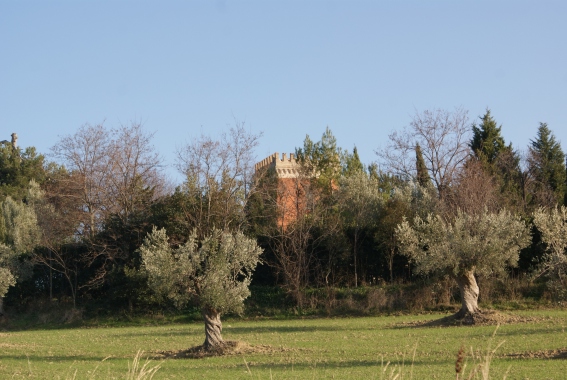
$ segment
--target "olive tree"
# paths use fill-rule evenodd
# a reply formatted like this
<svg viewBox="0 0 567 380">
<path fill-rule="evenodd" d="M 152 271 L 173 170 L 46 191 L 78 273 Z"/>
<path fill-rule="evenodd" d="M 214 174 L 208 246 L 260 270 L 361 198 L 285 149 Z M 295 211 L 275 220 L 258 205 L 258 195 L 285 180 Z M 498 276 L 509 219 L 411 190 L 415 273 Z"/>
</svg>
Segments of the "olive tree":
<svg viewBox="0 0 567 380">
<path fill-rule="evenodd" d="M 341 213 L 346 225 L 352 229 L 353 241 L 352 247 L 354 270 L 354 286 L 357 287 L 358 283 L 358 252 L 364 230 L 373 227 L 376 223 L 381 207 L 384 202 L 384 198 L 380 191 L 378 180 L 370 176 L 362 170 L 358 170 L 348 176 L 342 177 L 339 182 L 339 190 L 337 196 L 338 203 Z"/>
<path fill-rule="evenodd" d="M 474 317 L 480 310 L 478 306 L 479 289 L 474 275 L 503 274 L 507 266 L 516 266 L 520 250 L 530 244 L 530 236 L 528 228 L 522 220 L 506 211 L 491 213 L 485 210 L 483 213 L 473 214 L 458 212 L 454 219 L 448 220 L 438 215 L 429 214 L 426 218 L 416 217 L 411 224 L 405 219 L 396 229 L 396 236 L 400 246 L 400 252 L 414 262 L 418 273 L 426 274 L 430 273 L 447 274 L 455 279 L 460 289 L 462 306 L 456 317 L 470 319 L 474 323 Z"/>
<path fill-rule="evenodd" d="M 229 312 L 241 313 L 244 307 L 243 302 L 250 294 L 249 287 L 253 272 L 260 260 L 259 256 L 263 252 L 254 239 L 248 238 L 241 232 L 230 232 L 214 229 L 200 240 L 195 229 L 191 234 L 186 243 L 176 248 L 170 247 L 165 229 L 154 229 L 146 238 L 139 250 L 143 261 L 143 269 L 148 277 L 148 284 L 157 294 L 174 302 L 177 307 L 181 307 L 192 301 L 196 302 L 201 308 L 205 324 L 205 339 L 203 349 L 212 350 L 223 346 L 221 314 Z"/>
<path fill-rule="evenodd" d="M 564 269 L 567 265 L 567 257 L 566 253 L 567 245 L 567 209 L 564 205 L 559 208 L 554 208 L 550 210 L 540 208 L 534 212 L 534 224 L 541 234 L 542 241 L 547 245 L 547 256 L 544 265 L 544 272 Z"/>
</svg>

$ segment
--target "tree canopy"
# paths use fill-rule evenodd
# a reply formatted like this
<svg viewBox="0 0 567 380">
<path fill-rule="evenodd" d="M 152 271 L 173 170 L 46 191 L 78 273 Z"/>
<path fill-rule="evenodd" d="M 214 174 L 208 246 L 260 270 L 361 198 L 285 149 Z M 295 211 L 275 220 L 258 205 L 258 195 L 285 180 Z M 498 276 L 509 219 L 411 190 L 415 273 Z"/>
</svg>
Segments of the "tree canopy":
<svg viewBox="0 0 567 380">
<path fill-rule="evenodd" d="M 429 214 L 424 220 L 417 215 L 411 224 L 405 219 L 396 229 L 396 236 L 400 245 L 400 252 L 410 258 L 415 264 L 417 273 L 446 273 L 455 278 L 460 286 L 463 305 L 461 311 L 463 317 L 467 314 L 473 314 L 477 312 L 478 287 L 474 275 L 482 275 L 503 274 L 507 266 L 516 266 L 520 250 L 528 245 L 530 241 L 529 230 L 524 222 L 507 211 L 492 213 L 487 211 L 479 214 L 470 214 L 459 212 L 453 220 L 448 220 L 438 215 Z"/>
<path fill-rule="evenodd" d="M 498 156 L 506 147 L 504 139 L 501 134 L 501 130 L 502 126 L 498 126 L 489 109 L 487 109 L 485 114 L 479 118 L 481 121 L 479 125 L 473 124 L 472 129 L 473 135 L 469 145 L 475 155 L 481 160 L 490 165 L 494 164 Z"/>
<path fill-rule="evenodd" d="M 16 284 L 17 281 L 30 275 L 30 262 L 29 258 L 22 258 L 23 255 L 31 253 L 35 246 L 40 243 L 40 231 L 38 226 L 37 219 L 33 206 L 26 204 L 21 201 L 16 201 L 8 196 L 4 201 L 0 202 L 0 311 L 2 313 L 2 299 L 10 287 Z M 30 192 L 38 191 L 38 185 L 32 181 Z"/>
<path fill-rule="evenodd" d="M 196 231 L 193 231 L 184 244 L 175 249 L 170 247 L 165 229 L 155 229 L 146 238 L 140 248 L 143 264 L 143 270 L 147 274 L 150 287 L 159 295 L 173 301 L 178 307 L 182 307 L 192 300 L 203 310 L 207 332 L 205 347 L 210 347 L 222 344 L 220 314 L 230 312 L 241 313 L 243 309 L 243 302 L 250 294 L 249 287 L 253 272 L 257 266 L 262 249 L 258 246 L 255 240 L 247 237 L 240 231 L 233 233 L 214 229 L 202 239 L 198 239 Z"/>
<path fill-rule="evenodd" d="M 528 160 L 529 168 L 535 182 L 535 196 L 539 203 L 548 207 L 552 207 L 558 203 L 563 203 L 566 191 L 566 178 L 565 155 L 555 137 L 546 123 L 540 123 L 538 130 L 536 139 L 532 140 L 529 147 L 529 158 Z"/>
</svg>

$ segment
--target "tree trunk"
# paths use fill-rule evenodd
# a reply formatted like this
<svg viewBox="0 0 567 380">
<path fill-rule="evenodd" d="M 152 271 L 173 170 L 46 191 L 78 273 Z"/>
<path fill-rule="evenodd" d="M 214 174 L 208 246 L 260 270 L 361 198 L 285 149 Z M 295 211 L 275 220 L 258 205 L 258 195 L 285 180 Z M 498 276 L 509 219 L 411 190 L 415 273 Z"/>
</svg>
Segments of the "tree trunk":
<svg viewBox="0 0 567 380">
<path fill-rule="evenodd" d="M 461 275 L 456 278 L 460 291 L 462 303 L 462 308 L 457 314 L 457 318 L 464 318 L 468 316 L 471 316 L 479 312 L 478 304 L 479 288 L 476 281 L 473 271 L 468 271 Z"/>
<path fill-rule="evenodd" d="M 222 325 L 220 316 L 220 312 L 212 308 L 204 308 L 202 312 L 205 324 L 205 332 L 206 338 L 203 347 L 207 350 L 211 350 L 221 346 L 224 344 L 221 333 L 222 331 Z"/>
<path fill-rule="evenodd" d="M 354 236 L 353 252 L 354 260 L 354 287 L 356 288 L 358 284 L 357 262 L 357 243 L 358 229 L 355 229 Z"/>
<path fill-rule="evenodd" d="M 3 297 L 0 297 L 0 316 L 3 316 L 4 312 L 3 305 Z"/>
</svg>

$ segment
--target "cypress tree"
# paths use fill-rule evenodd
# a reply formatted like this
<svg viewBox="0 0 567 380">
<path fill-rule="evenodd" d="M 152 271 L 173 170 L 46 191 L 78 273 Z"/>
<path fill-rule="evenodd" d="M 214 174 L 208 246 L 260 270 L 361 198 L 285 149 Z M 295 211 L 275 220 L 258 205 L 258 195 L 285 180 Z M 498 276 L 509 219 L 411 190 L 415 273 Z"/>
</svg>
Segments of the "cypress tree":
<svg viewBox="0 0 567 380">
<path fill-rule="evenodd" d="M 423 157 L 421 149 L 419 144 L 416 144 L 415 150 L 416 154 L 416 162 L 417 180 L 419 184 L 423 187 L 428 188 L 432 187 L 432 183 Z"/>
</svg>

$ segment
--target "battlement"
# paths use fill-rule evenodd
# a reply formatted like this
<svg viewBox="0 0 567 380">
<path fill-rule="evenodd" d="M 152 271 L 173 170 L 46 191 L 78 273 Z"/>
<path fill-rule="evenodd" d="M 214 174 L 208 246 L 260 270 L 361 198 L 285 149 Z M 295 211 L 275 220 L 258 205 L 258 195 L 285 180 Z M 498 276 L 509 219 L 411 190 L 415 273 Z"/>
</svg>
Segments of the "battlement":
<svg viewBox="0 0 567 380">
<path fill-rule="evenodd" d="M 294 153 L 290 153 L 288 158 L 286 153 L 283 153 L 280 158 L 280 155 L 278 151 L 259 162 L 255 164 L 255 171 L 257 172 L 262 169 L 271 167 L 275 169 L 277 173 L 279 178 L 297 178 L 299 175 L 299 165 L 294 157 Z"/>
</svg>

